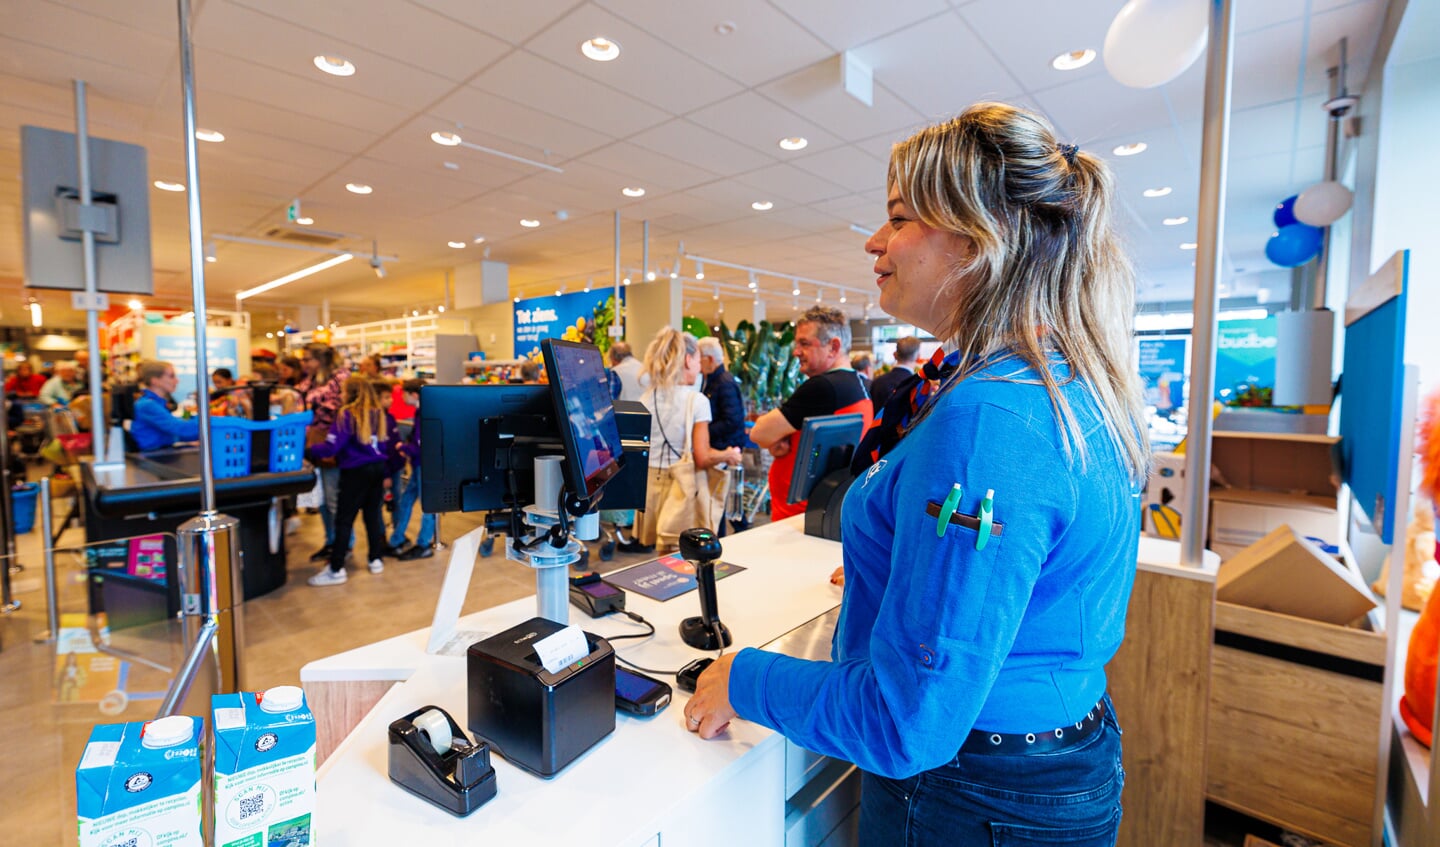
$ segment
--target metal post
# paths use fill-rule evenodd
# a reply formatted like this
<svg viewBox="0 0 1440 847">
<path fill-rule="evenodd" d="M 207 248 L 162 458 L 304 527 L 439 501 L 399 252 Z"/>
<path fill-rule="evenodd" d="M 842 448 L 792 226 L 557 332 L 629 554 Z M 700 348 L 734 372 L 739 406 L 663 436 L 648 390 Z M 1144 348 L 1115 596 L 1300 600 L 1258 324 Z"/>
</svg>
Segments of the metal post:
<svg viewBox="0 0 1440 847">
<path fill-rule="evenodd" d="M 19 610 L 23 603 L 14 599 L 11 578 L 12 567 L 19 568 L 15 563 L 16 552 L 13 513 L 11 472 L 7 461 L 0 461 L 0 513 L 0 518 L 3 522 L 4 543 L 1 549 L 5 555 L 5 560 L 0 565 L 0 613 L 6 614 Z M 9 457 L 8 436 L 8 427 L 0 426 L 0 457 Z"/>
<path fill-rule="evenodd" d="M 621 337 L 623 337 L 626 320 L 622 307 L 622 257 L 621 234 L 621 212 L 617 209 L 614 213 L 614 257 L 613 282 L 615 309 L 618 319 L 615 325 L 621 332 Z"/>
<path fill-rule="evenodd" d="M 95 302 L 98 292 L 94 233 L 86 226 L 81 227 L 83 271 L 85 290 L 87 298 L 86 311 L 87 344 L 91 360 L 87 369 L 88 386 L 91 399 L 91 427 L 93 450 L 96 463 L 103 464 L 107 457 L 106 427 L 108 423 L 104 409 L 102 364 L 99 342 L 99 312 Z M 91 172 L 89 162 L 89 149 L 86 83 L 82 80 L 74 80 L 74 87 L 79 204 L 87 210 L 92 204 Z"/>
<path fill-rule="evenodd" d="M 1186 510 L 1181 530 L 1181 564 L 1197 568 L 1202 566 L 1208 520 L 1208 500 L 1212 423 L 1211 410 L 1214 393 L 1214 355 L 1217 341 L 1216 298 L 1221 279 L 1226 190 L 1231 86 L 1232 82 L 1233 0 L 1212 0 L 1207 61 L 1195 279 L 1185 480 Z"/>
<path fill-rule="evenodd" d="M 649 235 L 650 229 L 648 220 L 642 221 L 642 277 L 641 282 L 648 282 L 650 269 L 649 264 Z"/>
<path fill-rule="evenodd" d="M 58 590 L 53 543 L 53 505 L 51 499 L 51 478 L 47 476 L 41 479 L 39 485 L 39 504 L 44 547 L 43 554 L 47 607 L 47 629 L 49 642 L 58 639 Z"/>
<path fill-rule="evenodd" d="M 197 636 L 185 664 L 173 682 L 158 717 L 174 713 L 173 709 L 183 707 L 196 676 L 203 670 L 214 675 L 213 684 L 201 687 L 199 705 L 207 704 L 210 693 L 240 691 L 242 686 L 243 596 L 239 543 L 239 520 L 227 515 L 203 514 L 183 523 L 176 532 L 181 586 L 183 631 L 187 642 L 195 621 L 200 624 Z"/>
<path fill-rule="evenodd" d="M 1316 265 L 1308 308 L 1316 310 L 1324 309 L 1326 305 L 1328 281 L 1328 264 L 1330 253 L 1332 229 L 1329 225 L 1322 228 L 1322 246 Z M 1349 107 L 1335 111 L 1328 111 L 1324 167 L 1324 181 L 1336 181 L 1338 174 L 1338 153 L 1341 122 Z M 1327 106 L 1346 93 L 1346 77 L 1348 39 L 1342 37 L 1339 44 L 1339 64 L 1326 70 L 1329 80 L 1329 100 Z"/>
</svg>

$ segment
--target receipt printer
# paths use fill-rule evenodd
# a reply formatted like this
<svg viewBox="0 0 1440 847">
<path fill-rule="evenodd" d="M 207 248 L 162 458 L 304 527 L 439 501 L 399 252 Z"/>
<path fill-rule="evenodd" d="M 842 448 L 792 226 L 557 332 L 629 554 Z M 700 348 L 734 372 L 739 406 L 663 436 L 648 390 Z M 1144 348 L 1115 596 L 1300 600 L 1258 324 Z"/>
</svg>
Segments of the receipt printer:
<svg viewBox="0 0 1440 847">
<path fill-rule="evenodd" d="M 467 652 L 469 729 L 511 763 L 544 778 L 552 777 L 615 729 L 615 657 L 609 642 L 598 636 L 584 632 L 589 654 L 553 673 L 544 669 L 534 643 L 563 629 L 560 624 L 538 617 L 472 645 Z"/>
</svg>

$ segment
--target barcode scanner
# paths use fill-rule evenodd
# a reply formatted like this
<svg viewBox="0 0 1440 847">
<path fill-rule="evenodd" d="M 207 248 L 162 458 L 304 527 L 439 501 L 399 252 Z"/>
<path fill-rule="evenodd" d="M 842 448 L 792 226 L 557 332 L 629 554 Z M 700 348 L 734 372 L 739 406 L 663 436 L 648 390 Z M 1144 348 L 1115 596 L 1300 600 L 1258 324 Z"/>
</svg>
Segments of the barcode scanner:
<svg viewBox="0 0 1440 847">
<path fill-rule="evenodd" d="M 682 639 L 689 646 L 702 650 L 718 650 L 733 643 L 729 629 L 719 620 L 716 588 L 715 565 L 722 553 L 720 541 L 713 531 L 703 528 L 693 528 L 683 531 L 679 538 L 679 549 L 682 557 L 694 566 L 702 615 L 683 619 L 679 628 Z"/>
</svg>

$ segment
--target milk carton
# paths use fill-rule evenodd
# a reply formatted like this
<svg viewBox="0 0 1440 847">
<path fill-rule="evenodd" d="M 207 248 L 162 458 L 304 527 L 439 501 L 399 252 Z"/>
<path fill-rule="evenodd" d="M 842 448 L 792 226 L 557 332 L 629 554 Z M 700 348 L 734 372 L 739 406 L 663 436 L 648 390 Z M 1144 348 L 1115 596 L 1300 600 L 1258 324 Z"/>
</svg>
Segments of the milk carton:
<svg viewBox="0 0 1440 847">
<path fill-rule="evenodd" d="M 79 847 L 203 847 L 201 793 L 203 760 L 201 754 L 202 718 L 174 716 L 153 721 L 95 726 L 76 770 Z"/>
<path fill-rule="evenodd" d="M 277 844 L 291 847 L 311 845 L 311 816 L 315 803 L 316 728 L 300 687 L 279 686 L 260 693 L 221 694 L 212 697 L 215 757 L 214 762 L 214 847 L 264 847 Z"/>
</svg>

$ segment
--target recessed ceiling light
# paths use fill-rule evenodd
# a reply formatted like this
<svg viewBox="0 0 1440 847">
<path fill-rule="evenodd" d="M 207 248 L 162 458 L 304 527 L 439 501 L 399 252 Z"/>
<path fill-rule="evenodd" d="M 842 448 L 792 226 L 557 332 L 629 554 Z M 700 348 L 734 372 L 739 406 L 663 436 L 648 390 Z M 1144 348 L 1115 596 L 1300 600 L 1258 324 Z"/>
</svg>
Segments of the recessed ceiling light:
<svg viewBox="0 0 1440 847">
<path fill-rule="evenodd" d="M 631 277 L 625 277 L 622 281 L 622 286 L 631 286 Z"/>
<path fill-rule="evenodd" d="M 319 70 L 332 75 L 346 77 L 354 75 L 356 71 L 355 65 L 342 56 L 334 55 L 316 55 L 313 60 L 314 64 Z"/>
<path fill-rule="evenodd" d="M 642 187 L 622 187 L 622 194 L 629 197 L 640 197 L 646 195 L 646 190 Z"/>
<path fill-rule="evenodd" d="M 805 137 L 793 136 L 780 139 L 778 145 L 781 149 L 789 151 L 796 151 L 804 148 L 808 145 L 808 141 Z"/>
<path fill-rule="evenodd" d="M 1054 69 L 1064 71 L 1079 69 L 1091 63 L 1096 57 L 1096 52 L 1092 49 L 1086 49 L 1063 53 L 1053 58 L 1051 64 Z"/>
<path fill-rule="evenodd" d="M 198 128 L 195 132 L 195 136 L 198 140 L 213 143 L 219 143 L 225 141 L 225 137 L 223 133 L 213 130 Z"/>
<path fill-rule="evenodd" d="M 737 27 L 735 23 L 729 20 L 720 22 L 715 25 L 714 30 L 718 35 L 724 36 L 728 36 L 732 34 L 736 31 Z"/>
<path fill-rule="evenodd" d="M 355 183 L 347 183 L 345 187 L 349 192 L 360 195 L 368 195 L 373 192 L 373 188 L 369 184 Z"/>
<path fill-rule="evenodd" d="M 458 133 L 449 131 L 436 131 L 431 133 L 430 137 L 434 142 L 443 146 L 457 146 L 461 143 L 463 139 Z"/>
<path fill-rule="evenodd" d="M 792 295 L 797 296 L 801 293 L 798 287 L 797 287 L 793 289 L 792 290 Z"/>
<path fill-rule="evenodd" d="M 156 180 L 153 184 L 155 188 L 165 191 L 174 192 L 181 192 L 185 191 L 185 184 L 176 182 L 170 182 L 162 180 Z"/>
<path fill-rule="evenodd" d="M 535 219 L 521 219 L 519 223 L 522 226 L 528 228 L 535 228 L 540 226 L 540 221 Z"/>
<path fill-rule="evenodd" d="M 767 211 L 773 208 L 773 203 L 770 201 L 756 201 L 751 204 L 753 209 L 757 211 Z"/>
<path fill-rule="evenodd" d="M 1189 222 L 1189 218 L 1186 216 L 1181 216 L 1177 217 L 1168 217 L 1163 219 L 1162 223 L 1167 226 L 1175 226 L 1184 224 Z"/>
<path fill-rule="evenodd" d="M 1191 242 L 1186 242 L 1179 245 L 1180 249 L 1185 250 L 1193 250 L 1197 249 L 1197 243 Z"/>
<path fill-rule="evenodd" d="M 1138 154 L 1146 150 L 1148 146 L 1145 142 L 1136 142 L 1134 143 L 1118 145 L 1113 150 L 1114 155 L 1124 157 Z"/>
<path fill-rule="evenodd" d="M 446 169 L 454 171 L 460 169 L 460 165 L 457 163 L 448 161 L 442 162 L 442 166 Z"/>
<path fill-rule="evenodd" d="M 484 243 L 486 239 L 483 235 L 478 235 L 473 238 L 473 243 L 478 244 Z"/>
<path fill-rule="evenodd" d="M 598 36 L 581 43 L 580 50 L 587 58 L 600 62 L 607 62 L 616 59 L 621 51 L 618 44 L 604 37 Z"/>
<path fill-rule="evenodd" d="M 1142 192 L 1144 197 L 1149 198 L 1157 198 L 1169 195 L 1173 191 L 1170 186 L 1159 187 L 1146 189 Z"/>
<path fill-rule="evenodd" d="M 459 249 L 463 249 L 468 245 L 463 241 L 449 241 L 448 244 L 451 248 Z"/>
<path fill-rule="evenodd" d="M 314 221 L 313 217 L 304 216 L 306 217 L 299 217 L 295 219 L 295 224 L 305 226 L 313 225 Z"/>
<path fill-rule="evenodd" d="M 133 311 L 138 311 L 143 309 L 143 302 L 138 299 L 130 299 L 127 303 L 128 308 Z"/>
</svg>

